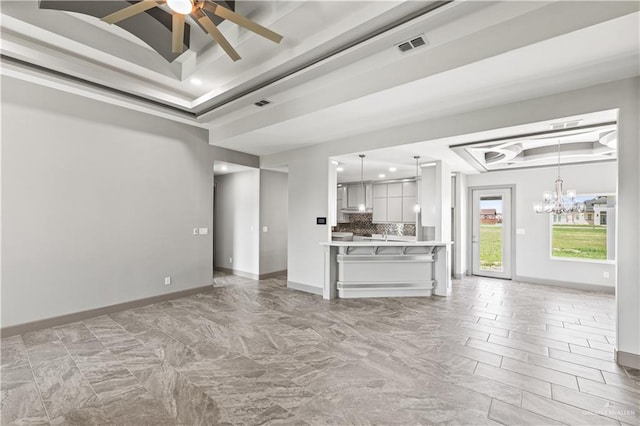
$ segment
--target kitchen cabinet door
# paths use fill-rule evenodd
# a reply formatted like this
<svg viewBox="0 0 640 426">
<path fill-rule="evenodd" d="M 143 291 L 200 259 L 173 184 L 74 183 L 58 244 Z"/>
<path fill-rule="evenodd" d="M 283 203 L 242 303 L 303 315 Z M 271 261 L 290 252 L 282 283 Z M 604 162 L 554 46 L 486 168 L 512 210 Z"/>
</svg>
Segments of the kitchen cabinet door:
<svg viewBox="0 0 640 426">
<path fill-rule="evenodd" d="M 347 207 L 346 202 L 347 195 L 346 192 L 346 188 L 343 186 L 337 188 L 337 223 L 348 223 L 349 221 L 348 214 L 343 213 L 342 210 Z"/>
<path fill-rule="evenodd" d="M 387 222 L 387 198 L 373 198 L 373 206 L 372 223 L 380 223 Z"/>
<path fill-rule="evenodd" d="M 386 198 L 387 196 L 387 184 L 374 184 L 373 187 L 373 197 L 376 198 Z"/>
<path fill-rule="evenodd" d="M 402 197 L 402 183 L 391 183 L 387 184 L 387 196 L 390 197 Z"/>
<path fill-rule="evenodd" d="M 357 184 L 347 186 L 347 204 L 348 208 L 358 208 L 359 204 L 363 201 L 363 196 L 362 185 Z"/>
<path fill-rule="evenodd" d="M 414 197 L 417 195 L 416 192 L 416 182 L 404 182 L 402 183 L 403 189 L 402 196 L 405 197 Z"/>
<path fill-rule="evenodd" d="M 403 197 L 388 197 L 387 200 L 387 222 L 402 222 L 403 217 L 402 212 Z"/>
<path fill-rule="evenodd" d="M 416 202 L 416 197 L 406 196 L 408 197 L 402 197 L 402 222 L 407 223 L 411 223 L 416 224 L 416 215 L 413 209 Z"/>
</svg>

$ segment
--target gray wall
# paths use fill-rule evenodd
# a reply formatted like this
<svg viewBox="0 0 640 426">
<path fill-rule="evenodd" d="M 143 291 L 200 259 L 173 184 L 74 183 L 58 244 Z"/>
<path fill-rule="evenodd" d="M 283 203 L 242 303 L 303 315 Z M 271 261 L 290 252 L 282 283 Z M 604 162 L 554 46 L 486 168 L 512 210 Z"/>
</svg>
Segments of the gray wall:
<svg viewBox="0 0 640 426">
<path fill-rule="evenodd" d="M 536 214 L 533 209 L 533 204 L 541 200 L 543 191 L 552 190 L 557 174 L 557 167 L 542 168 L 496 172 L 467 176 L 467 187 L 477 187 L 499 185 L 515 185 L 515 210 L 512 214 L 514 228 L 520 228 L 527 232 L 523 235 L 516 235 L 513 246 L 516 254 L 516 275 L 524 280 L 531 278 L 540 281 L 556 281 L 589 285 L 613 287 L 615 283 L 615 265 L 611 263 L 593 262 L 554 259 L 550 258 L 550 219 L 548 214 Z M 580 194 L 615 194 L 617 170 L 615 162 L 566 166 L 561 166 L 561 175 L 565 184 L 565 189 L 574 189 Z M 603 277 L 605 271 L 609 274 L 608 278 Z"/>
<path fill-rule="evenodd" d="M 287 265 L 288 198 L 288 183 L 287 174 L 266 170 L 260 170 L 260 275 L 286 270 Z M 264 232 L 264 227 L 267 227 L 267 232 Z"/>
<path fill-rule="evenodd" d="M 258 165 L 256 157 L 208 146 L 207 131 L 9 78 L 2 77 L 2 323 L 4 327 L 210 284 L 212 273 L 212 235 L 192 236 L 192 228 L 212 226 L 212 189 L 214 157 L 223 161 L 235 160 L 250 165 Z M 164 276 L 172 276 L 171 286 L 164 285 Z"/>
<path fill-rule="evenodd" d="M 260 216 L 259 212 L 260 180 L 260 171 L 256 169 L 246 171 L 226 174 L 215 177 L 216 187 L 215 232 L 215 267 L 233 270 L 237 273 L 254 278 L 259 275 L 259 234 Z"/>
</svg>

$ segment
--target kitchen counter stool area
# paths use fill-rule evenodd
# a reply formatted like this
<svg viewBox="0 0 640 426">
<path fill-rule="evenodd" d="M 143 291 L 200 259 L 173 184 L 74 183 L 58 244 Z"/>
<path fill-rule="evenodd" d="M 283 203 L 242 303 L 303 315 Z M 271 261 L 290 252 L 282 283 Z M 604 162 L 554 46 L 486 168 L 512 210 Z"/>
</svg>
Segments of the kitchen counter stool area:
<svg viewBox="0 0 640 426">
<path fill-rule="evenodd" d="M 451 288 L 450 251 L 451 243 L 430 241 L 370 241 L 335 241 L 324 243 L 325 279 L 323 293 L 324 299 L 341 298 L 385 297 L 412 297 L 437 295 L 442 296 L 450 296 Z"/>
</svg>

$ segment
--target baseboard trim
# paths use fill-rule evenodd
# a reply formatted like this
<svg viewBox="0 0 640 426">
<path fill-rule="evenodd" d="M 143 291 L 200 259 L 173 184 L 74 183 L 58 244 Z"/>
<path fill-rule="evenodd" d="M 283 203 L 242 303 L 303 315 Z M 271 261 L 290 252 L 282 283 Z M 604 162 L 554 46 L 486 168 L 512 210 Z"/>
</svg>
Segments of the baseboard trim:
<svg viewBox="0 0 640 426">
<path fill-rule="evenodd" d="M 621 351 L 618 351 L 617 348 L 614 348 L 614 354 L 616 363 L 622 366 L 640 370 L 640 355 Z"/>
<path fill-rule="evenodd" d="M 454 274 L 453 278 L 455 279 L 459 279 L 458 280 L 463 278 L 466 275 L 462 273 L 454 273 L 453 276 Z"/>
<path fill-rule="evenodd" d="M 520 282 L 527 283 L 550 286 L 569 288 L 573 289 L 613 294 L 615 293 L 615 287 L 593 284 L 551 280 L 522 276 L 516 276 L 515 280 Z"/>
<path fill-rule="evenodd" d="M 277 271 L 269 273 L 261 274 L 259 275 L 259 279 L 262 280 L 276 277 L 284 275 L 286 276 L 288 271 L 285 269 L 286 270 Z"/>
<path fill-rule="evenodd" d="M 322 288 L 309 285 L 295 282 L 291 281 L 287 281 L 287 287 L 291 289 L 300 291 L 313 294 L 322 296 L 323 294 L 323 290 Z"/>
<path fill-rule="evenodd" d="M 230 275 L 234 275 L 238 276 L 255 280 L 259 280 L 260 276 L 257 274 L 242 271 L 238 270 L 220 267 L 213 268 L 217 271 L 223 272 Z"/>
<path fill-rule="evenodd" d="M 213 284 L 194 288 L 135 300 L 83 311 L 44 319 L 16 325 L 0 328 L 0 338 L 9 337 L 43 329 L 67 324 L 88 319 L 99 316 L 136 308 L 201 293 L 205 291 L 213 289 Z"/>
</svg>

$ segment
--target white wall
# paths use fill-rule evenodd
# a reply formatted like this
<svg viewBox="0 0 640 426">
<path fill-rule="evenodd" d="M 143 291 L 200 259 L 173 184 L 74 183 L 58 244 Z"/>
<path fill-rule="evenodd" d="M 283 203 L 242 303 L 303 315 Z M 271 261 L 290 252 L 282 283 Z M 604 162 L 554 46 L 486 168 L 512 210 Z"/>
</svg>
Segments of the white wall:
<svg viewBox="0 0 640 426">
<path fill-rule="evenodd" d="M 613 287 L 615 283 L 615 264 L 550 259 L 550 219 L 548 214 L 536 214 L 533 209 L 533 204 L 541 200 L 543 191 L 552 190 L 557 174 L 557 167 L 540 168 L 495 172 L 467 176 L 467 188 L 500 185 L 515 185 L 514 198 L 516 207 L 512 213 L 514 227 L 524 229 L 526 235 L 516 235 L 514 249 L 516 256 L 516 268 L 514 277 L 524 281 L 541 282 L 549 281 Z M 617 168 L 615 162 L 566 166 L 561 166 L 561 174 L 565 184 L 565 189 L 575 189 L 580 194 L 615 194 L 616 186 Z M 602 277 L 604 272 L 609 273 L 609 278 Z"/>
<path fill-rule="evenodd" d="M 19 324 L 210 284 L 212 275 L 212 235 L 193 237 L 192 227 L 212 227 L 212 197 L 213 159 L 257 164 L 257 157 L 208 146 L 207 131 L 9 78 L 2 78 L 2 327 Z M 164 276 L 172 276 L 172 285 L 164 286 Z"/>
<path fill-rule="evenodd" d="M 327 157 L 362 151 L 444 138 L 598 111 L 620 108 L 619 122 L 618 225 L 618 253 L 616 294 L 618 305 L 618 350 L 640 355 L 640 252 L 639 248 L 640 226 L 637 215 L 640 210 L 640 161 L 638 115 L 639 78 L 633 78 L 557 94 L 409 124 L 357 135 L 306 148 L 261 157 L 261 167 L 289 166 L 289 253 L 289 280 L 320 288 L 323 280 L 323 253 L 318 243 L 328 239 L 328 232 L 315 224 L 315 216 L 327 216 L 329 171 Z"/>
<path fill-rule="evenodd" d="M 466 192 L 467 182 L 467 175 L 460 173 L 456 173 L 455 188 L 455 215 L 454 219 L 455 223 L 455 234 L 453 237 L 453 241 L 466 241 L 467 237 L 467 226 L 468 222 L 466 217 L 468 200 Z M 454 263 L 454 274 L 456 278 L 461 278 L 467 270 L 467 253 L 464 246 L 455 242 L 453 249 Z"/>
<path fill-rule="evenodd" d="M 289 182 L 288 204 L 289 218 L 288 243 L 288 281 L 322 289 L 324 276 L 324 252 L 319 243 L 329 241 L 329 225 L 316 225 L 316 217 L 328 217 L 329 171 L 329 162 L 326 155 L 296 156 L 296 159 L 290 163 L 288 176 Z"/>
<path fill-rule="evenodd" d="M 215 224 L 215 268 L 230 269 L 237 273 L 256 278 L 260 272 L 259 258 L 260 194 L 260 169 L 226 174 L 215 177 L 216 189 Z"/>
<path fill-rule="evenodd" d="M 259 270 L 261 275 L 287 270 L 288 193 L 288 183 L 287 174 L 268 170 L 260 170 L 260 251 Z M 267 227 L 267 232 L 264 232 L 264 227 Z"/>
</svg>

